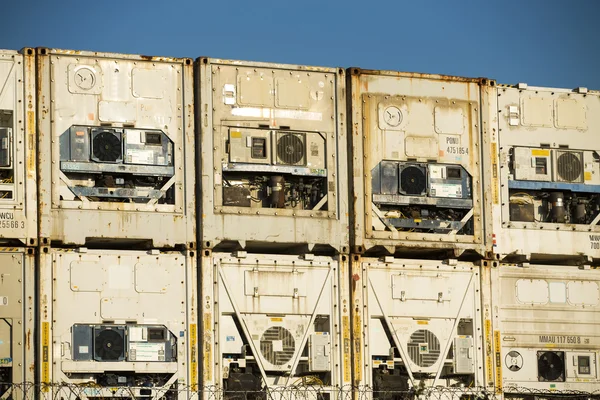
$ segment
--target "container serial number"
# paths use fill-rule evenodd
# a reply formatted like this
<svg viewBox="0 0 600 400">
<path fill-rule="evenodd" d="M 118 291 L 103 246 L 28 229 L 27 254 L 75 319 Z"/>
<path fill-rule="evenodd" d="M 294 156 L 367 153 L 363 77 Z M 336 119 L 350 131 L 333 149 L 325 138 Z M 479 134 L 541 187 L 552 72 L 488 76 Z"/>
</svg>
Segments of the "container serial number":
<svg viewBox="0 0 600 400">
<path fill-rule="evenodd" d="M 25 227 L 25 222 L 23 221 L 16 221 L 0 220 L 0 229 L 24 229 Z"/>
</svg>

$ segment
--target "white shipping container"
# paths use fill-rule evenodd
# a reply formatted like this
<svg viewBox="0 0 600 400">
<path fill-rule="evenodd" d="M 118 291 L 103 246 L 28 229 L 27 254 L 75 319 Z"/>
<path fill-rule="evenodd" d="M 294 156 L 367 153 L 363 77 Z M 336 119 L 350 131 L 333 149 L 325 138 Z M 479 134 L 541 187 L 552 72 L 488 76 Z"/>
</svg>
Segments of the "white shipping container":
<svg viewBox="0 0 600 400">
<path fill-rule="evenodd" d="M 206 392 L 208 397 L 213 390 L 222 390 L 225 398 L 234 398 L 244 392 L 266 392 L 279 393 L 286 398 L 319 391 L 334 396 L 338 389 L 351 383 L 350 314 L 348 304 L 348 256 L 330 257 L 316 256 L 262 255 L 239 252 L 235 254 L 215 253 L 205 250 L 201 264 L 203 328 L 203 386 L 212 388 Z"/>
<path fill-rule="evenodd" d="M 36 332 L 34 293 L 35 255 L 33 249 L 17 248 L 0 248 L 0 383 L 0 396 L 17 400 L 28 399 L 33 393 L 29 391 L 35 380 L 34 372 L 35 368 L 35 343 Z"/>
<path fill-rule="evenodd" d="M 103 397 L 117 397 L 190 398 L 190 391 L 198 388 L 198 364 L 196 315 L 196 259 L 191 252 L 125 251 L 89 250 L 82 248 L 68 250 L 43 247 L 39 263 L 40 354 L 40 382 L 49 387 L 41 393 L 48 398 L 56 396 L 67 399 Z"/>
<path fill-rule="evenodd" d="M 388 258 L 362 258 L 356 255 L 352 257 L 352 279 L 354 283 L 352 290 L 354 369 L 354 386 L 363 390 L 370 387 L 373 398 L 388 398 L 409 391 L 435 388 L 442 393 L 446 389 L 451 389 L 443 396 L 458 397 L 480 390 L 484 385 L 484 360 L 480 294 L 480 267 L 474 264 L 452 260 L 443 261 Z"/>
<path fill-rule="evenodd" d="M 193 78 L 192 60 L 183 59 L 39 48 L 37 57 L 39 102 L 38 116 L 40 187 L 40 237 L 43 244 L 82 245 L 100 241 L 106 246 L 111 246 L 108 242 L 145 241 L 153 248 L 181 246 L 192 248 L 195 242 Z"/>
<path fill-rule="evenodd" d="M 298 246 L 297 253 L 312 251 L 315 246 L 347 254 L 349 241 L 348 228 L 347 142 L 345 122 L 345 75 L 342 69 L 198 58 L 196 72 L 200 78 L 197 97 L 197 125 L 201 132 L 201 152 L 198 152 L 198 182 L 202 182 L 201 229 L 202 247 L 216 251 L 242 248 L 251 251 L 277 248 L 289 250 L 290 246 Z"/>
<path fill-rule="evenodd" d="M 574 90 L 534 87 L 520 84 L 515 86 L 497 86 L 488 105 L 491 129 L 485 131 L 485 178 L 492 207 L 488 217 L 493 225 L 488 239 L 493 245 L 493 251 L 499 259 L 512 262 L 530 261 L 535 262 L 564 262 L 575 260 L 581 264 L 600 258 L 600 158 L 600 138 L 597 133 L 600 128 L 600 92 L 580 88 Z"/>
<path fill-rule="evenodd" d="M 35 63 L 35 49 L 25 48 L 19 52 L 8 50 L 0 50 L 0 121 L 0 242 L 20 246 L 37 246 L 37 209 L 36 136 L 36 116 Z"/>
<path fill-rule="evenodd" d="M 453 258 L 468 250 L 485 254 L 483 223 L 480 138 L 481 134 L 481 88 L 491 83 L 487 80 L 389 71 L 375 71 L 350 68 L 350 106 L 349 124 L 352 128 L 352 190 L 354 194 L 352 221 L 354 235 L 352 251 L 358 254 L 408 254 L 425 251 L 454 252 Z"/>
<path fill-rule="evenodd" d="M 493 368 L 496 385 L 506 396 L 519 397 L 525 394 L 542 396 L 550 391 L 563 392 L 596 392 L 600 383 L 600 372 L 598 368 L 600 353 L 600 277 L 595 269 L 553 265 L 505 264 L 494 263 L 492 268 L 484 269 L 486 292 L 483 300 L 487 327 L 490 319 L 493 330 L 493 361 L 487 365 Z M 490 332 L 487 342 L 492 342 Z"/>
</svg>

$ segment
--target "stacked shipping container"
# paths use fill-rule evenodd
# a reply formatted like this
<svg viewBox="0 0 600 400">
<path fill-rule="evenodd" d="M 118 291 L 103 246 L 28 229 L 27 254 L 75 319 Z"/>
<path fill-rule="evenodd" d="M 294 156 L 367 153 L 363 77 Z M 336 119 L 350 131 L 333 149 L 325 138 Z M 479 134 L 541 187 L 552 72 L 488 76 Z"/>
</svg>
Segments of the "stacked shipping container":
<svg viewBox="0 0 600 400">
<path fill-rule="evenodd" d="M 352 393 L 373 398 L 400 398 L 431 391 L 458 398 L 465 395 L 542 396 L 547 390 L 593 392 L 598 385 L 600 280 L 595 276 L 600 210 L 600 156 L 594 132 L 600 125 L 600 93 L 581 88 L 573 90 L 496 85 L 494 81 L 425 74 L 314 67 L 201 58 L 195 60 L 72 51 L 41 48 L 0 52 L 0 202 L 0 259 L 0 396 L 27 397 L 22 384 L 37 381 L 43 397 L 82 398 L 119 397 L 189 398 L 199 394 L 233 399 L 278 394 L 287 398 L 330 398 Z"/>
</svg>

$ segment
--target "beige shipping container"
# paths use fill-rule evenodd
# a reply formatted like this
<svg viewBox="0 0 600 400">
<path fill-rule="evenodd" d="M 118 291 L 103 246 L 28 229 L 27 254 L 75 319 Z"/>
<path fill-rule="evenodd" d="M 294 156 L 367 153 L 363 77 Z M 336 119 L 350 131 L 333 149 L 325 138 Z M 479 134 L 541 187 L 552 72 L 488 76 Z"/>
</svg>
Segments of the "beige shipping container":
<svg viewBox="0 0 600 400">
<path fill-rule="evenodd" d="M 187 59 L 39 48 L 37 55 L 38 82 L 39 188 L 40 238 L 43 245 L 85 245 L 101 243 L 103 247 L 140 242 L 150 248 L 194 247 L 195 235 L 193 80 L 192 60 Z"/>
<path fill-rule="evenodd" d="M 200 79 L 197 88 L 197 122 L 201 143 L 198 153 L 198 181 L 202 186 L 199 217 L 202 247 L 216 251 L 236 250 L 293 252 L 299 254 L 309 251 L 348 252 L 348 206 L 346 121 L 345 116 L 345 74 L 343 69 L 199 58 L 196 62 L 196 74 Z"/>
<path fill-rule="evenodd" d="M 437 250 L 453 259 L 466 251 L 485 254 L 482 183 L 481 178 L 481 89 L 495 83 L 486 79 L 475 79 L 436 75 L 387 71 L 375 71 L 350 68 L 348 72 L 349 92 L 349 124 L 351 128 L 352 162 L 350 174 L 352 178 L 352 252 L 359 254 L 410 254 L 427 252 L 430 256 Z"/>
<path fill-rule="evenodd" d="M 37 246 L 37 218 L 36 127 L 35 55 L 35 49 L 25 48 L 19 52 L 8 50 L 0 50 L 0 111 L 0 241 L 6 245 L 29 246 Z"/>
<path fill-rule="evenodd" d="M 59 249 L 43 247 L 40 255 L 39 268 L 39 372 L 43 398 L 51 399 L 57 396 L 68 399 L 109 397 L 126 398 L 150 397 L 172 399 L 189 399 L 198 388 L 197 299 L 196 259 L 193 252 L 126 251 L 120 250 Z"/>
</svg>

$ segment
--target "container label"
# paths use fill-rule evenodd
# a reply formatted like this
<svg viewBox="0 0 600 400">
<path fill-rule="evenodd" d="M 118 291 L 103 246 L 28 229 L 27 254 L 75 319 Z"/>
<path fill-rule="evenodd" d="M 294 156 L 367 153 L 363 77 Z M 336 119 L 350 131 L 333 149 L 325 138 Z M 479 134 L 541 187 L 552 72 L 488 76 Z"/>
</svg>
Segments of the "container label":
<svg viewBox="0 0 600 400">
<path fill-rule="evenodd" d="M 485 321 L 485 352 L 486 364 L 487 384 L 493 383 L 493 360 L 492 362 L 493 357 L 492 340 L 491 324 L 491 320 L 487 319 Z"/>
<path fill-rule="evenodd" d="M 349 383 L 351 380 L 351 350 L 350 327 L 349 316 L 343 316 L 342 319 L 343 345 L 343 374 L 345 383 Z"/>
<path fill-rule="evenodd" d="M 589 338 L 586 338 L 579 336 L 555 335 L 539 335 L 539 343 L 560 344 L 589 344 L 590 340 Z"/>
<path fill-rule="evenodd" d="M 196 391 L 198 383 L 198 363 L 197 359 L 198 355 L 197 342 L 197 324 L 190 324 L 189 332 L 190 336 L 189 340 L 190 344 L 190 361 L 191 375 L 190 380 L 191 390 Z"/>
<path fill-rule="evenodd" d="M 50 354 L 49 350 L 50 340 L 50 331 L 49 322 L 42 322 L 42 330 L 41 334 L 42 338 L 42 365 L 41 378 L 42 384 L 50 384 Z M 49 387 L 45 385 L 42 387 L 42 391 L 47 392 L 49 389 Z"/>
<path fill-rule="evenodd" d="M 204 381 L 209 384 L 212 380 L 212 334 L 211 313 L 205 313 L 203 319 L 203 337 L 204 347 L 203 361 L 204 367 L 203 369 Z"/>
<path fill-rule="evenodd" d="M 497 143 L 492 141 L 491 146 L 491 152 L 490 157 L 492 161 L 491 170 L 492 168 L 492 189 L 491 187 L 492 194 L 492 198 L 493 204 L 499 204 L 499 193 L 498 170 L 498 156 Z"/>
<path fill-rule="evenodd" d="M 495 374 L 496 380 L 495 384 L 497 393 L 501 393 L 502 389 L 502 373 L 501 350 L 501 344 L 500 331 L 496 330 L 494 333 L 495 360 Z"/>
</svg>

